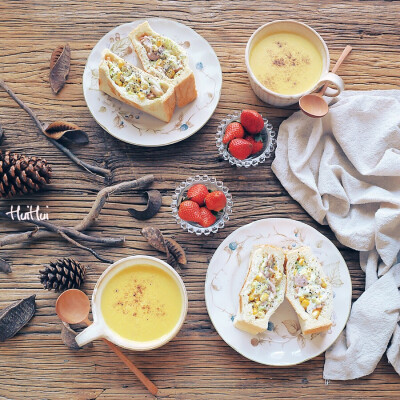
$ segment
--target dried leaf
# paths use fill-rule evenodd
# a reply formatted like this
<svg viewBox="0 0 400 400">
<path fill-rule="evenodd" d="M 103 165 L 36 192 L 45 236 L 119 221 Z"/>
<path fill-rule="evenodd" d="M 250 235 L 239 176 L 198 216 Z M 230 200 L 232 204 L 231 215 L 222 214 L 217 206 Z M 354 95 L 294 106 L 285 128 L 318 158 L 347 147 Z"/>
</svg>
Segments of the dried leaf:
<svg viewBox="0 0 400 400">
<path fill-rule="evenodd" d="M 141 230 L 141 234 L 144 236 L 151 246 L 160 251 L 164 253 L 168 253 L 168 250 L 163 236 L 161 232 L 158 228 L 152 227 L 145 227 Z"/>
<path fill-rule="evenodd" d="M 1 125 L 0 126 L 0 146 L 3 142 L 5 137 L 4 132 L 4 131 Z"/>
<path fill-rule="evenodd" d="M 178 267 L 178 262 L 174 255 L 169 251 L 167 253 L 167 263 L 174 268 Z"/>
<path fill-rule="evenodd" d="M 128 211 L 133 217 L 139 220 L 147 220 L 153 217 L 158 212 L 161 207 L 162 203 L 162 197 L 161 193 L 157 190 L 150 190 L 145 192 L 145 193 L 148 198 L 147 205 L 145 209 L 140 211 L 133 208 L 129 208 Z"/>
<path fill-rule="evenodd" d="M 69 348 L 75 350 L 79 350 L 86 347 L 92 347 L 93 345 L 92 343 L 88 343 L 88 344 L 82 347 L 80 347 L 77 343 L 75 339 L 78 333 L 74 330 L 71 327 L 68 323 L 62 322 L 61 334 L 61 338 L 64 344 Z"/>
<path fill-rule="evenodd" d="M 186 255 L 184 250 L 179 243 L 177 243 L 174 239 L 168 238 L 164 238 L 165 242 L 170 253 L 175 257 L 179 264 L 185 265 L 187 264 L 187 260 Z"/>
<path fill-rule="evenodd" d="M 30 321 L 34 314 L 36 309 L 35 299 L 36 295 L 31 296 L 13 303 L 4 309 L 0 313 L 0 343 L 12 337 L 23 327 Z"/>
<path fill-rule="evenodd" d="M 53 51 L 50 62 L 50 85 L 54 93 L 57 94 L 61 90 L 65 83 L 70 69 L 70 61 L 71 53 L 69 44 L 67 43 L 65 46 L 61 45 L 59 46 Z"/>
<path fill-rule="evenodd" d="M 76 124 L 61 120 L 54 122 L 47 126 L 45 130 L 45 135 L 55 140 L 59 140 L 62 139 L 75 144 L 85 144 L 89 143 L 89 139 L 87 134 L 76 125 Z"/>
<path fill-rule="evenodd" d="M 11 265 L 3 259 L 0 258 L 0 271 L 6 273 L 10 273 L 12 272 Z"/>
</svg>

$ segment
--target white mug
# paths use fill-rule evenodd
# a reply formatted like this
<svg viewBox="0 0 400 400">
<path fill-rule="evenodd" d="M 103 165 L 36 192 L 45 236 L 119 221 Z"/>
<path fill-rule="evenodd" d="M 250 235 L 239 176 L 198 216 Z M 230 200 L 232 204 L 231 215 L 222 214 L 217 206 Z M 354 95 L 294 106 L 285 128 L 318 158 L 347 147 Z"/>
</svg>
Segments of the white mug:
<svg viewBox="0 0 400 400">
<path fill-rule="evenodd" d="M 344 89 L 344 82 L 339 76 L 333 73 L 329 72 L 330 62 L 330 57 L 328 49 L 325 42 L 315 30 L 303 23 L 292 20 L 278 20 L 266 24 L 257 29 L 252 35 L 248 41 L 245 53 L 245 60 L 250 83 L 253 90 L 258 97 L 265 102 L 274 106 L 283 107 L 297 103 L 301 97 L 314 91 L 326 84 L 334 86 L 337 89 L 327 88 L 324 96 L 334 97 L 338 96 Z M 312 42 L 316 46 L 322 57 L 323 66 L 321 75 L 318 81 L 315 85 L 305 92 L 293 95 L 286 95 L 277 93 L 270 90 L 261 84 L 252 72 L 249 62 L 249 56 L 253 46 L 258 40 L 270 34 L 278 33 L 279 32 L 288 32 L 301 35 Z"/>
<path fill-rule="evenodd" d="M 121 347 L 131 350 L 143 351 L 157 348 L 165 344 L 174 338 L 179 331 L 187 315 L 188 301 L 185 285 L 177 272 L 165 262 L 154 257 L 146 256 L 132 256 L 120 260 L 108 267 L 99 278 L 95 286 L 92 296 L 92 308 L 93 324 L 88 327 L 76 336 L 76 342 L 80 347 L 94 340 L 104 338 Z M 142 342 L 130 340 L 121 336 L 107 325 L 103 317 L 101 309 L 101 299 L 103 290 L 110 279 L 123 269 L 131 267 L 135 265 L 142 265 L 145 264 L 157 267 L 166 272 L 174 279 L 180 289 L 182 298 L 182 308 L 180 318 L 173 329 L 158 339 Z"/>
</svg>

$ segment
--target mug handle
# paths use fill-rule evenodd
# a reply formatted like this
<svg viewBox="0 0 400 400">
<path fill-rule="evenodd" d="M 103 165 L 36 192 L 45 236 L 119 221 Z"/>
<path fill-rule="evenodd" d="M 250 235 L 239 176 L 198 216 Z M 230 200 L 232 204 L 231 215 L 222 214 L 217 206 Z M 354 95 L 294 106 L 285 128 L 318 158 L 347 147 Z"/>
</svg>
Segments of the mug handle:
<svg viewBox="0 0 400 400">
<path fill-rule="evenodd" d="M 334 85 L 335 89 L 328 87 L 327 88 L 324 94 L 326 96 L 331 97 L 335 97 L 339 95 L 344 89 L 344 83 L 341 77 L 331 72 L 328 72 L 321 78 L 317 84 L 317 88 L 320 88 L 326 84 L 329 86 Z"/>
<path fill-rule="evenodd" d="M 78 345 L 81 347 L 90 342 L 97 339 L 104 338 L 104 333 L 103 329 L 101 325 L 94 322 L 76 336 L 75 339 Z"/>
</svg>

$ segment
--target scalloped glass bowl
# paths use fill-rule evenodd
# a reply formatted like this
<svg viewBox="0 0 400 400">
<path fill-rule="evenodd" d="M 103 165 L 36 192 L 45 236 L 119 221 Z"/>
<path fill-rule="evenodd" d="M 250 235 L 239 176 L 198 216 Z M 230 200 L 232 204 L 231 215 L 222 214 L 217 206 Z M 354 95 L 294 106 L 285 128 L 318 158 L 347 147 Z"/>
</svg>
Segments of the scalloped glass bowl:
<svg viewBox="0 0 400 400">
<path fill-rule="evenodd" d="M 264 144 L 263 149 L 258 153 L 251 156 L 244 160 L 240 160 L 234 157 L 229 153 L 227 145 L 222 142 L 226 127 L 230 123 L 234 121 L 240 121 L 240 111 L 236 111 L 235 113 L 229 114 L 226 118 L 222 120 L 217 129 L 216 140 L 216 145 L 220 155 L 232 165 L 236 165 L 238 167 L 243 167 L 247 168 L 252 166 L 256 166 L 266 161 L 266 159 L 271 158 L 276 146 L 276 134 L 272 126 L 269 122 L 267 118 L 263 117 L 264 121 L 264 128 L 261 132 Z"/>
<path fill-rule="evenodd" d="M 229 192 L 228 188 L 224 186 L 223 182 L 219 181 L 215 178 L 204 175 L 197 175 L 194 177 L 190 177 L 179 185 L 172 196 L 172 201 L 171 205 L 172 209 L 172 214 L 176 220 L 176 221 L 182 228 L 190 233 L 194 233 L 197 235 L 208 235 L 212 233 L 216 233 L 219 229 L 223 228 L 228 220 L 231 213 L 233 205 L 232 196 Z M 199 183 L 204 184 L 209 189 L 213 191 L 218 190 L 222 191 L 225 195 L 227 200 L 227 203 L 223 211 L 218 214 L 216 222 L 209 227 L 205 228 L 198 224 L 197 223 L 185 221 L 180 218 L 178 214 L 180 204 L 182 200 L 186 195 L 190 187 Z"/>
</svg>

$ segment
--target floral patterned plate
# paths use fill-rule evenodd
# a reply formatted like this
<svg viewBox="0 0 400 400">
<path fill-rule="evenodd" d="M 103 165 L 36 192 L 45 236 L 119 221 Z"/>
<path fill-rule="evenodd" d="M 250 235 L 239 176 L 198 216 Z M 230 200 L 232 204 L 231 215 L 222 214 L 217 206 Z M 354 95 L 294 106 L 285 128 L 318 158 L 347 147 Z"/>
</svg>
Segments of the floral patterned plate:
<svg viewBox="0 0 400 400">
<path fill-rule="evenodd" d="M 103 49 L 108 48 L 115 53 L 133 64 L 142 67 L 138 58 L 133 50 L 128 34 L 144 20 L 139 20 L 119 26 L 108 33 L 96 44 L 89 56 L 83 76 L 83 86 L 84 96 L 89 109 L 96 121 L 108 132 L 113 136 L 127 143 L 149 147 L 163 146 L 175 143 L 185 139 L 197 132 L 211 117 L 219 101 L 222 83 L 222 74 L 219 61 L 213 49 L 206 40 L 190 28 L 180 23 L 171 20 L 159 18 L 146 19 L 156 31 L 171 38 L 185 48 L 188 54 L 190 67 L 194 71 L 198 96 L 196 100 L 182 108 L 176 108 L 173 117 L 169 123 L 163 122 L 130 106 L 110 97 L 98 89 L 98 69 Z"/>
<path fill-rule="evenodd" d="M 297 364 L 317 356 L 326 350 L 337 338 L 345 326 L 350 312 L 352 291 L 351 281 L 347 266 L 339 251 L 332 242 L 312 227 L 292 219 L 272 218 L 257 221 L 237 229 L 223 241 L 214 254 L 209 265 L 205 285 L 205 294 L 207 309 L 214 327 L 225 342 L 248 359 L 267 365 L 285 366 Z M 329 332 L 304 336 L 301 332 L 297 316 L 286 298 L 272 317 L 267 331 L 257 335 L 253 335 L 236 329 L 232 323 L 238 308 L 239 293 L 247 273 L 249 256 L 254 244 L 272 244 L 289 249 L 305 245 L 309 245 L 322 264 L 327 277 L 333 286 L 334 300 L 333 324 Z"/>
</svg>

